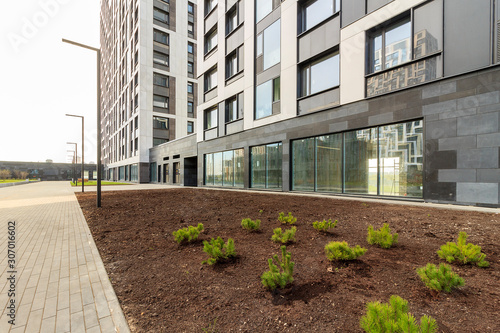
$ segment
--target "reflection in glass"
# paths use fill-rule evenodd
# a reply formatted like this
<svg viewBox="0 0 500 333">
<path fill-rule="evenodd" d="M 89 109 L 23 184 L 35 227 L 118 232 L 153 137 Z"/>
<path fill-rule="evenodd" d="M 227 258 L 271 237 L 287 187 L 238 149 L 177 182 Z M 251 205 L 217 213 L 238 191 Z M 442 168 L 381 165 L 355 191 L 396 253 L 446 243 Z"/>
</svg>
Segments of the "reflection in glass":
<svg viewBox="0 0 500 333">
<path fill-rule="evenodd" d="M 401 22 L 398 22 L 395 26 L 388 28 L 385 34 L 385 68 L 393 67 L 410 60 L 411 58 L 411 24 L 409 19 Z"/>
<path fill-rule="evenodd" d="M 279 63 L 280 61 L 280 46 L 281 42 L 280 31 L 280 21 L 279 19 L 264 30 L 264 36 L 263 51 L 264 49 L 263 69 L 265 70 Z"/>
<path fill-rule="evenodd" d="M 218 152 L 213 154 L 214 158 L 213 167 L 214 165 L 214 185 L 222 186 L 223 185 L 222 178 L 222 152 Z"/>
<path fill-rule="evenodd" d="M 234 150 L 234 166 L 235 170 L 234 175 L 234 186 L 237 187 L 243 187 L 244 185 L 244 149 L 238 149 Z"/>
<path fill-rule="evenodd" d="M 292 142 L 292 157 L 293 155 L 292 164 L 293 171 L 292 180 L 292 189 L 302 191 L 314 191 L 314 152 L 315 138 L 310 138 L 308 139 L 296 140 Z"/>
<path fill-rule="evenodd" d="M 374 36 L 372 42 L 372 46 L 371 44 L 372 49 L 371 53 L 373 58 L 371 63 L 372 69 L 371 67 L 371 72 L 375 72 L 381 70 L 382 68 L 381 64 L 382 42 L 382 36 L 380 33 L 378 36 Z"/>
<path fill-rule="evenodd" d="M 205 157 L 205 184 L 208 185 L 213 185 L 214 183 L 214 175 L 213 154 L 206 154 Z"/>
<path fill-rule="evenodd" d="M 376 128 L 361 130 L 345 132 L 345 141 L 344 146 L 345 152 L 344 159 L 345 167 L 344 171 L 345 177 L 345 193 L 377 194 L 377 145 Z"/>
<path fill-rule="evenodd" d="M 338 53 L 334 55 L 321 61 L 311 65 L 310 70 L 310 76 L 311 74 L 310 82 L 311 86 L 310 91 L 310 95 L 339 85 L 339 58 Z"/>
<path fill-rule="evenodd" d="M 234 166 L 233 151 L 231 150 L 232 151 L 227 151 L 223 152 L 223 186 L 234 186 Z"/>
<path fill-rule="evenodd" d="M 272 115 L 272 103 L 273 93 L 272 80 L 267 81 L 256 87 L 256 119 Z"/>
<path fill-rule="evenodd" d="M 423 132 L 422 121 L 415 121 L 406 123 L 384 126 L 380 127 L 379 132 L 380 188 L 379 195 L 399 196 L 422 197 L 423 139 Z"/>
<path fill-rule="evenodd" d="M 316 142 L 316 185 L 317 191 L 342 192 L 342 134 L 334 134 L 330 135 L 317 137 Z"/>
<path fill-rule="evenodd" d="M 266 188 L 266 146 L 257 146 L 251 148 L 251 187 L 256 188 Z"/>
<path fill-rule="evenodd" d="M 267 180 L 267 188 L 282 188 L 282 146 L 280 142 L 275 144 L 271 144 L 266 146 L 267 160 L 267 172 L 266 176 Z"/>
<path fill-rule="evenodd" d="M 306 25 L 305 26 L 306 30 L 310 29 L 330 16 L 333 15 L 334 11 L 333 4 L 334 6 L 333 0 L 318 0 L 309 4 L 305 9 L 305 21 Z"/>
<path fill-rule="evenodd" d="M 272 9 L 272 0 L 256 0 L 256 22 L 258 22 L 261 20 L 270 13 L 271 13 Z"/>
</svg>

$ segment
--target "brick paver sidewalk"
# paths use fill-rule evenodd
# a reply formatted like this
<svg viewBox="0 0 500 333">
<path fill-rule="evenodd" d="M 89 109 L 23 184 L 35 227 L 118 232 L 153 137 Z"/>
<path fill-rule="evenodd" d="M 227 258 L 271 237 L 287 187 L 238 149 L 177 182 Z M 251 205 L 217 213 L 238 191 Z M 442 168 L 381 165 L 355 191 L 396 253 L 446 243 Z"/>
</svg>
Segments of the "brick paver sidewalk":
<svg viewBox="0 0 500 333">
<path fill-rule="evenodd" d="M 42 182 L 4 188 L 0 188 L 0 323 L 0 332 L 129 332 L 128 326 L 86 222 L 75 196 L 68 182 Z M 11 301 L 8 295 L 11 286 L 8 278 L 12 275 L 8 266 L 8 221 L 15 221 L 15 292 L 14 303 L 16 308 L 15 325 L 9 324 L 9 305 Z"/>
</svg>

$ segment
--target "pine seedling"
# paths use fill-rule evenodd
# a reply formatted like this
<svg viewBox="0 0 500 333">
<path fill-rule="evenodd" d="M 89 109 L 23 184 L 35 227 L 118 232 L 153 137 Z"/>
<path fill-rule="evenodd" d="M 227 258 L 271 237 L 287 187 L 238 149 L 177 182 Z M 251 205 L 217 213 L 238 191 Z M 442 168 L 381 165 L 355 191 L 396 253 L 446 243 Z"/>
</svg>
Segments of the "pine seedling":
<svg viewBox="0 0 500 333">
<path fill-rule="evenodd" d="M 190 226 L 187 228 L 183 228 L 173 232 L 173 235 L 175 239 L 179 244 L 185 241 L 190 242 L 195 241 L 198 237 L 200 232 L 204 230 L 204 227 L 202 223 L 199 223 L 197 227 Z"/>
<path fill-rule="evenodd" d="M 297 218 L 293 217 L 292 213 L 290 212 L 289 211 L 288 216 L 285 216 L 284 212 L 280 212 L 279 215 L 278 219 L 281 223 L 286 224 L 294 224 L 297 220 Z"/>
<path fill-rule="evenodd" d="M 384 223 L 382 227 L 378 230 L 374 230 L 373 226 L 371 224 L 368 228 L 368 234 L 367 239 L 368 243 L 372 245 L 375 244 L 383 248 L 389 248 L 393 245 L 397 244 L 398 240 L 398 233 L 391 234 L 389 226 L 387 223 Z"/>
<path fill-rule="evenodd" d="M 282 245 L 281 248 L 282 258 L 280 262 L 277 255 L 274 255 L 273 258 L 268 259 L 269 271 L 263 273 L 261 277 L 262 284 L 269 289 L 274 290 L 278 287 L 283 288 L 288 284 L 293 282 L 293 278 L 294 262 L 291 262 L 291 253 L 286 251 L 286 246 Z M 273 259 L 278 263 L 281 270 L 274 264 Z"/>
<path fill-rule="evenodd" d="M 250 231 L 255 231 L 259 229 L 260 227 L 261 222 L 258 218 L 254 221 L 249 218 L 244 218 L 241 223 L 242 227 Z"/>
<path fill-rule="evenodd" d="M 316 230 L 324 232 L 328 231 L 328 229 L 332 229 L 335 228 L 338 222 L 336 219 L 333 223 L 331 219 L 329 219 L 327 223 L 326 219 L 320 222 L 319 221 L 313 222 L 313 226 Z"/>
<path fill-rule="evenodd" d="M 437 332 L 437 326 L 436 321 L 432 318 L 427 316 L 423 316 L 420 321 L 420 325 L 418 325 L 414 316 L 408 313 L 408 302 L 400 297 L 393 294 L 390 298 L 389 303 L 371 302 L 367 303 L 367 310 L 366 315 L 361 318 L 360 323 L 361 328 L 370 333 L 408 332 L 417 333 L 421 332 L 432 333 Z"/>
<path fill-rule="evenodd" d="M 209 255 L 209 259 L 201 263 L 203 264 L 208 263 L 210 266 L 224 259 L 231 257 L 235 257 L 236 255 L 234 243 L 234 239 L 229 238 L 226 244 L 220 236 L 216 239 L 211 238 L 210 242 L 206 241 L 203 242 L 204 247 L 203 250 L 205 252 Z"/>
<path fill-rule="evenodd" d="M 274 235 L 270 239 L 275 242 L 280 242 L 284 244 L 288 243 L 289 242 L 295 242 L 295 239 L 296 227 L 292 227 L 291 229 L 286 230 L 283 232 L 281 228 L 277 228 L 273 230 Z"/>
<path fill-rule="evenodd" d="M 327 257 L 330 261 L 337 260 L 352 260 L 356 259 L 364 254 L 367 250 L 366 248 L 362 248 L 358 245 L 355 247 L 350 248 L 347 242 L 343 241 L 344 242 L 330 242 L 325 246 L 325 250 Z"/>
<path fill-rule="evenodd" d="M 441 263 L 438 268 L 433 264 L 429 263 L 424 267 L 418 268 L 417 273 L 428 288 L 438 291 L 442 291 L 451 292 L 451 289 L 457 287 L 464 285 L 464 279 L 462 278 L 452 271 L 451 266 Z"/>
<path fill-rule="evenodd" d="M 480 267 L 484 268 L 489 266 L 489 262 L 485 260 L 486 255 L 481 252 L 481 248 L 480 246 L 469 243 L 466 242 L 468 236 L 466 232 L 460 232 L 458 238 L 457 243 L 451 242 L 447 242 L 447 244 L 442 246 L 437 252 L 440 258 L 444 259 L 448 262 L 451 263 L 457 260 L 464 264 L 475 263 Z"/>
</svg>

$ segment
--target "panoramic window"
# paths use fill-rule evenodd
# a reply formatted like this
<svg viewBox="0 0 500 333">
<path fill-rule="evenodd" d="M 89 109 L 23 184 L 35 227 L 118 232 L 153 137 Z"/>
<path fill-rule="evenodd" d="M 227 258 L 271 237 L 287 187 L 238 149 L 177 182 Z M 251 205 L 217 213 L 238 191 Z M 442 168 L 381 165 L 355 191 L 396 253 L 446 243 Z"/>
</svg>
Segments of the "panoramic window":
<svg viewBox="0 0 500 333">
<path fill-rule="evenodd" d="M 169 14 L 166 12 L 155 7 L 153 9 L 153 16 L 154 20 L 156 20 L 166 24 L 169 24 Z"/>
<path fill-rule="evenodd" d="M 169 36 L 168 34 L 158 30 L 154 29 L 153 38 L 154 36 L 154 41 L 167 45 L 169 45 Z"/>
<path fill-rule="evenodd" d="M 215 107 L 211 109 L 205 111 L 205 115 L 204 128 L 206 130 L 211 129 L 217 127 L 217 107 Z"/>
<path fill-rule="evenodd" d="M 397 66 L 412 59 L 411 32 L 411 25 L 410 18 L 408 17 L 384 28 L 377 30 L 370 34 L 369 41 L 369 52 L 370 72 L 375 72 Z"/>
<path fill-rule="evenodd" d="M 256 11 L 256 22 L 260 21 L 266 16 L 273 11 L 273 0 L 256 0 L 256 7 L 255 5 Z"/>
<path fill-rule="evenodd" d="M 306 31 L 320 23 L 334 14 L 340 10 L 340 0 L 313 0 L 311 1 L 305 2 L 301 9 L 301 32 Z"/>
<path fill-rule="evenodd" d="M 325 57 L 302 66 L 301 67 L 300 77 L 301 91 L 301 96 L 306 96 L 335 87 L 339 85 L 339 56 L 338 51 Z"/>
<path fill-rule="evenodd" d="M 250 161 L 251 169 L 251 188 L 282 188 L 282 143 L 275 143 L 271 144 L 253 147 L 251 149 Z"/>
<path fill-rule="evenodd" d="M 263 56 L 263 71 L 279 63 L 281 54 L 280 52 L 281 36 L 281 31 L 280 20 L 277 20 L 257 36 L 256 44 L 257 57 Z"/>
<path fill-rule="evenodd" d="M 205 54 L 209 53 L 212 50 L 217 46 L 217 29 L 214 29 L 214 30 L 208 33 L 205 37 Z"/>
<path fill-rule="evenodd" d="M 221 152 L 211 153 L 205 155 L 205 185 L 225 186 L 232 187 L 243 187 L 244 183 L 244 149 L 237 149 Z"/>
<path fill-rule="evenodd" d="M 169 56 L 166 54 L 160 52 L 154 51 L 153 54 L 153 61 L 154 63 L 166 66 L 169 66 Z"/>
<path fill-rule="evenodd" d="M 156 116 L 153 116 L 153 128 L 156 129 L 160 129 L 167 130 L 169 127 L 169 120 L 170 119 Z"/>
<path fill-rule="evenodd" d="M 168 97 L 157 95 L 153 95 L 153 106 L 156 107 L 164 108 L 168 109 Z"/>
<path fill-rule="evenodd" d="M 268 116 L 272 115 L 272 105 L 280 100 L 280 77 L 267 81 L 256 87 L 256 107 L 255 118 L 258 119 Z"/>
</svg>

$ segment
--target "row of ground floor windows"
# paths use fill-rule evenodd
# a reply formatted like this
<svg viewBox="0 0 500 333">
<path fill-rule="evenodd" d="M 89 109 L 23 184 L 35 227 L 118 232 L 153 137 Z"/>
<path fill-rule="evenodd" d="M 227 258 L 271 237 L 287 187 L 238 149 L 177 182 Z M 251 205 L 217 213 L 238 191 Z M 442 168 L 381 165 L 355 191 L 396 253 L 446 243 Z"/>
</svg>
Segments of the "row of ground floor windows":
<svg viewBox="0 0 500 333">
<path fill-rule="evenodd" d="M 340 193 L 350 193 L 395 196 L 422 197 L 423 181 L 423 120 L 375 127 L 366 129 L 326 135 L 291 141 L 291 189 L 298 191 L 314 191 Z M 282 188 L 282 143 L 276 143 L 250 148 L 250 188 Z M 242 187 L 244 174 L 243 149 L 205 154 L 205 185 L 212 185 Z"/>
</svg>

